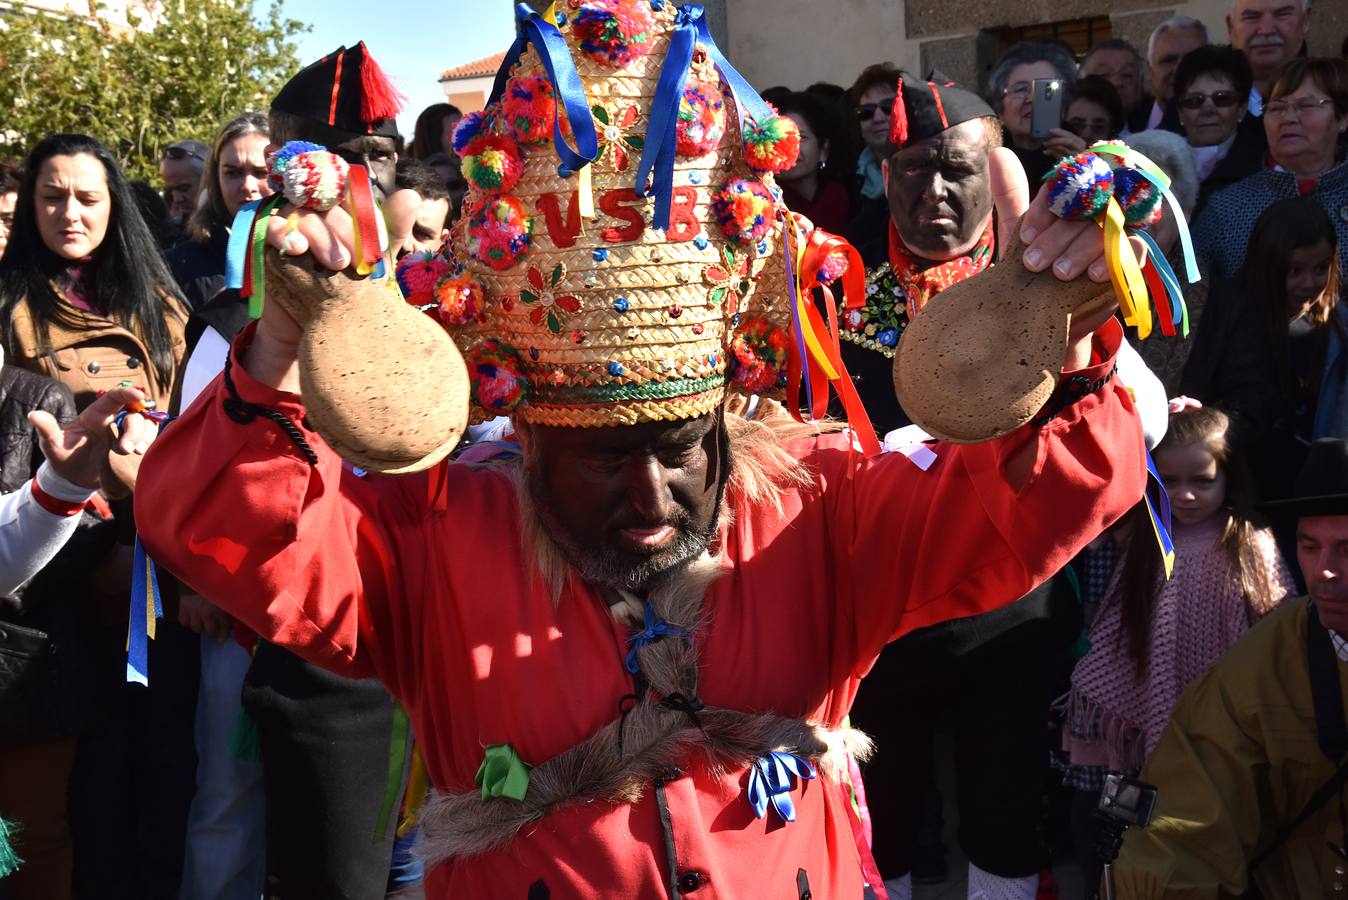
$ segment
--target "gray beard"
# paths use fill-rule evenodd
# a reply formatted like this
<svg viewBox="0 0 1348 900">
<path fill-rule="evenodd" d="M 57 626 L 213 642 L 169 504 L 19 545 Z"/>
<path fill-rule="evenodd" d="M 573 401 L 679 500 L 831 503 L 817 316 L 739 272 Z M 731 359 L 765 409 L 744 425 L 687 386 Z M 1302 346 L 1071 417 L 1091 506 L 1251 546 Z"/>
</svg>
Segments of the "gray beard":
<svg viewBox="0 0 1348 900">
<path fill-rule="evenodd" d="M 583 546 L 574 539 L 557 517 L 550 500 L 533 474 L 526 469 L 525 480 L 534 510 L 543 526 L 544 534 L 561 550 L 562 554 L 583 580 L 595 586 L 642 594 L 703 555 L 715 535 L 717 515 L 705 530 L 694 529 L 684 516 L 670 523 L 676 530 L 676 537 L 670 546 L 647 556 L 627 554 L 608 544 L 597 547 Z"/>
</svg>

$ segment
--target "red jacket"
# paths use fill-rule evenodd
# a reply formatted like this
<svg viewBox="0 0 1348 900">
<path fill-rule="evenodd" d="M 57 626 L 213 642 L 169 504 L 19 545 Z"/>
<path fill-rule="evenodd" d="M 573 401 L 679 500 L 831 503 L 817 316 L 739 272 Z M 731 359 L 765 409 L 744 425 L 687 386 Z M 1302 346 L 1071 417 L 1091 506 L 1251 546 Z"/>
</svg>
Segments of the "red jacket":
<svg viewBox="0 0 1348 900">
<path fill-rule="evenodd" d="M 306 428 L 320 462 L 311 468 L 276 425 L 263 419 L 241 426 L 225 416 L 219 379 L 153 446 L 141 470 L 136 500 L 143 538 L 153 558 L 266 638 L 344 676 L 378 675 L 408 710 L 435 788 L 470 791 L 486 745 L 509 743 L 529 764 L 546 761 L 614 719 L 632 683 L 623 666 L 627 637 L 595 590 L 572 580 L 556 605 L 525 559 L 514 489 L 502 470 L 451 464 L 409 477 L 356 477 Z M 722 537 L 724 576 L 709 589 L 697 638 L 701 662 L 700 695 L 708 705 L 789 715 L 837 727 L 852 704 L 858 682 L 886 642 L 907 631 L 1011 602 L 1044 580 L 1141 497 L 1145 476 L 1141 429 L 1127 392 L 1115 382 L 1072 405 L 1049 425 L 981 445 L 939 447 L 936 463 L 925 473 L 900 453 L 863 460 L 841 434 L 805 441 L 792 450 L 818 474 L 815 488 L 783 495 L 784 515 L 734 501 L 734 523 Z M 815 897 L 856 898 L 862 890 L 858 857 L 839 785 L 822 777 L 795 789 L 796 822 L 756 819 L 744 795 L 746 771 L 715 777 L 691 760 L 684 775 L 666 785 L 677 872 L 700 874 L 699 898 L 795 898 L 801 869 Z M 505 850 L 444 865 L 428 875 L 427 896 L 436 898 L 521 897 L 541 878 L 555 897 L 659 897 L 671 879 L 657 802 L 649 793 L 637 805 L 585 804 L 554 812 L 523 831 Z M 279 408 L 298 424 L 304 415 L 298 398 L 261 387 L 236 362 L 232 375 L 243 399 Z M 1038 441 L 1034 470 L 1019 491 L 1002 474 L 1005 458 L 1026 441 Z M 1122 331 L 1110 324 L 1097 339 L 1098 364 L 1083 373 L 1094 380 L 1110 369 Z"/>
</svg>

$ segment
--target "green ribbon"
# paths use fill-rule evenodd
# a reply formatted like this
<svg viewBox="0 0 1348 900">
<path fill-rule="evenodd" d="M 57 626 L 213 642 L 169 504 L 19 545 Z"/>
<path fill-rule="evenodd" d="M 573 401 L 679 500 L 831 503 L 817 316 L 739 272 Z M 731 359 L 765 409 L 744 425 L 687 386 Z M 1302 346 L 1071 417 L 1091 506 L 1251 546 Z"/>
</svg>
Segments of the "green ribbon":
<svg viewBox="0 0 1348 900">
<path fill-rule="evenodd" d="M 255 320 L 260 318 L 265 303 L 265 279 L 264 274 L 267 231 L 267 222 L 273 210 L 277 208 L 284 199 L 283 194 L 276 194 L 263 203 L 259 209 L 253 222 L 250 239 L 252 290 L 249 298 L 249 318 Z"/>
<path fill-rule="evenodd" d="M 386 780 L 386 791 L 374 831 L 373 841 L 376 845 L 387 839 L 390 818 L 404 788 L 406 769 L 410 760 L 408 750 L 411 737 L 410 720 L 404 708 L 395 701 L 393 708 Z"/>
<path fill-rule="evenodd" d="M 519 801 L 524 800 L 528 787 L 530 766 L 523 762 L 513 747 L 507 744 L 486 746 L 483 761 L 476 774 L 475 781 L 482 789 L 482 797 L 484 801 L 500 797 L 506 797 Z"/>
</svg>

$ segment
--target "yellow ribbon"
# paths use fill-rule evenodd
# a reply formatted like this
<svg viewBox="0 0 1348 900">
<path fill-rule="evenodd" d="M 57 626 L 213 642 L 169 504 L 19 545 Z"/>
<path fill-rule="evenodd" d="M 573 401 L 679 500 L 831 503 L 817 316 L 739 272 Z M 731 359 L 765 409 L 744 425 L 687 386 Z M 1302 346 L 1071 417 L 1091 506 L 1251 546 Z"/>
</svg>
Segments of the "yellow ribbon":
<svg viewBox="0 0 1348 900">
<path fill-rule="evenodd" d="M 1144 339 L 1149 336 L 1152 326 L 1151 310 L 1145 280 L 1128 240 L 1123 209 L 1111 195 L 1105 212 L 1103 225 L 1105 232 L 1104 240 L 1107 269 L 1126 324 L 1136 327 L 1139 338 Z"/>
<path fill-rule="evenodd" d="M 402 818 L 396 832 L 398 837 L 403 837 L 415 827 L 421 810 L 427 798 L 429 789 L 429 779 L 424 760 L 418 746 L 414 746 L 408 783 L 404 795 Z"/>
<path fill-rule="evenodd" d="M 149 639 L 153 640 L 156 636 L 156 624 L 154 590 L 153 586 L 155 582 L 152 562 L 147 553 L 145 557 L 146 609 L 146 632 Z"/>
<path fill-rule="evenodd" d="M 596 215 L 593 196 L 592 177 L 592 166 L 588 163 L 578 172 L 578 209 L 582 218 L 594 219 Z"/>
</svg>

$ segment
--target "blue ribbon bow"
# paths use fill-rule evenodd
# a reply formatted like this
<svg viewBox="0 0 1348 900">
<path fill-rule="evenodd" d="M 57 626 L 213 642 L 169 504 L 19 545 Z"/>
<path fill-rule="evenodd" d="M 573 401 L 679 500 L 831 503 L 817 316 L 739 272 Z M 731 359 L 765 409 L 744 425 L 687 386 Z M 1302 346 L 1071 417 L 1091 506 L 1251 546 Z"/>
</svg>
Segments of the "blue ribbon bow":
<svg viewBox="0 0 1348 900">
<path fill-rule="evenodd" d="M 782 751 L 770 751 L 754 761 L 750 771 L 747 796 L 757 818 L 765 818 L 769 801 L 783 822 L 795 821 L 796 814 L 790 794 L 795 785 L 795 779 L 810 780 L 816 777 L 815 769 L 809 762 L 801 757 Z"/>
<path fill-rule="evenodd" d="M 510 77 L 510 72 L 528 45 L 532 43 L 541 58 L 557 100 L 565 110 L 576 141 L 574 150 L 566 141 L 559 114 L 554 121 L 554 147 L 563 165 L 571 171 L 578 171 L 598 156 L 598 140 L 591 111 L 569 49 L 556 25 L 533 11 L 527 3 L 520 2 L 515 5 L 517 36 L 498 71 L 487 106 L 494 105 L 503 94 Z"/>
<path fill-rule="evenodd" d="M 747 119 L 761 122 L 774 115 L 772 109 L 734 68 L 717 47 L 710 33 L 703 7 L 688 4 L 679 10 L 652 104 L 650 121 L 642 154 L 636 173 L 635 192 L 644 197 L 654 192 L 655 200 L 652 228 L 663 230 L 669 226 L 673 189 L 673 166 L 676 154 L 678 114 L 687 75 L 695 48 L 700 43 L 730 90 L 735 103 L 742 132 Z"/>
<path fill-rule="evenodd" d="M 639 670 L 637 651 L 642 647 L 656 640 L 668 637 L 679 637 L 690 640 L 690 634 L 686 629 L 672 625 L 665 621 L 656 619 L 652 605 L 647 601 L 644 606 L 644 629 L 630 636 L 627 641 L 631 647 L 626 657 L 625 666 L 629 673 L 636 674 Z"/>
</svg>

